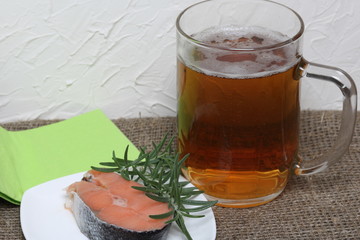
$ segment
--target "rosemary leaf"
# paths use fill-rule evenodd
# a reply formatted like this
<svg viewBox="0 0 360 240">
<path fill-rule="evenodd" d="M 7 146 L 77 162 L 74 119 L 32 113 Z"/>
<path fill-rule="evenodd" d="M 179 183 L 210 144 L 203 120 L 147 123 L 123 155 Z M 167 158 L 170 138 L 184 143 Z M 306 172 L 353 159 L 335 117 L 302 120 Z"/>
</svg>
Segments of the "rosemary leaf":
<svg viewBox="0 0 360 240">
<path fill-rule="evenodd" d="M 169 217 L 174 214 L 174 210 L 172 210 L 168 212 L 163 214 L 155 215 L 149 215 L 150 218 L 157 219 L 163 219 Z"/>
<path fill-rule="evenodd" d="M 202 211 L 210 207 L 207 204 L 200 207 L 190 208 L 181 207 L 180 210 L 187 213 L 196 212 Z M 210 205 L 212 206 L 211 203 Z"/>
<path fill-rule="evenodd" d="M 168 203 L 170 202 L 168 198 L 166 197 L 162 197 L 152 194 L 146 193 L 146 196 L 156 201 L 161 202 Z"/>
<path fill-rule="evenodd" d="M 188 181 L 179 181 L 178 184 L 182 187 L 183 187 L 187 186 L 190 182 Z M 192 188 L 197 189 L 196 187 L 192 187 Z"/>
<path fill-rule="evenodd" d="M 168 223 L 176 222 L 179 218 L 180 215 L 179 214 L 175 214 L 175 216 L 171 219 L 165 222 L 165 224 L 170 224 Z"/>
<path fill-rule="evenodd" d="M 153 189 L 146 187 L 132 186 L 133 189 L 134 187 L 134 189 L 149 193 L 151 193 L 160 194 L 161 192 L 160 190 L 154 189 Z"/>
<path fill-rule="evenodd" d="M 100 162 L 99 164 L 103 166 L 113 167 L 117 167 L 117 165 L 113 162 Z"/>
<path fill-rule="evenodd" d="M 192 238 L 185 225 L 183 217 L 179 217 L 176 221 L 176 222 L 182 231 L 185 236 L 186 236 L 188 240 L 192 240 Z"/>
<path fill-rule="evenodd" d="M 184 216 L 190 218 L 201 218 L 206 216 L 204 215 L 196 215 L 184 213 L 181 214 Z"/>
<path fill-rule="evenodd" d="M 193 200 L 186 199 L 182 200 L 182 203 L 186 205 L 207 205 L 211 206 L 217 203 L 217 201 L 210 201 L 194 200 Z"/>
<path fill-rule="evenodd" d="M 92 166 L 91 168 L 94 170 L 104 172 L 115 172 L 119 170 L 119 168 L 101 168 Z"/>
<path fill-rule="evenodd" d="M 105 172 L 116 172 L 122 175 L 125 179 L 140 182 L 145 186 L 143 187 L 133 186 L 133 188 L 144 192 L 146 196 L 156 201 L 168 203 L 170 211 L 166 213 L 157 215 L 150 215 L 151 218 L 159 219 L 163 219 L 173 215 L 173 218 L 165 222 L 169 224 L 175 221 L 188 240 L 192 239 L 185 225 L 184 217 L 195 218 L 200 218 L 204 216 L 200 214 L 196 215 L 191 213 L 202 211 L 215 205 L 217 201 L 204 201 L 192 199 L 203 192 L 194 187 L 186 187 L 190 181 L 179 181 L 181 170 L 189 154 L 185 155 L 180 159 L 179 154 L 174 153 L 172 148 L 174 137 L 168 139 L 168 134 L 166 134 L 159 144 L 153 143 L 153 151 L 147 151 L 145 147 L 140 149 L 140 153 L 136 159 L 130 159 L 128 154 L 129 146 L 127 146 L 123 155 L 123 159 L 116 156 L 115 151 L 113 151 L 112 156 L 113 163 L 109 162 L 101 162 L 102 167 L 91 167 L 95 170 Z"/>
</svg>

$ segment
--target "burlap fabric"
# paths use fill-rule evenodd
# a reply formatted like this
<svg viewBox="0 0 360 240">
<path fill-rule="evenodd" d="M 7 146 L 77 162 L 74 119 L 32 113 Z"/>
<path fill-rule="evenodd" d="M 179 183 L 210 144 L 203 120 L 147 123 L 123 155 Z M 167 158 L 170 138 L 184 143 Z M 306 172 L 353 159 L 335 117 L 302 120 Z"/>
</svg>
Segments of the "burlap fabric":
<svg viewBox="0 0 360 240">
<path fill-rule="evenodd" d="M 324 239 L 360 239 L 360 126 L 357 124 L 353 140 L 348 152 L 339 162 L 324 172 L 313 176 L 293 176 L 284 192 L 275 200 L 265 205 L 248 209 L 236 209 L 217 207 L 213 208 L 217 224 L 217 239 Z M 307 111 L 302 113 L 301 152 L 305 159 L 320 155 L 323 150 L 331 147 L 339 127 L 339 114 L 335 112 L 321 112 Z M 175 117 L 161 118 L 126 119 L 113 120 L 116 124 L 130 139 L 135 145 L 151 147 L 151 142 L 160 140 L 167 131 L 174 136 L 176 132 Z M 20 208 L 0 199 L 0 239 L 23 239 L 20 223 Z M 13 130 L 27 129 L 50 123 L 54 121 L 32 121 L 3 124 L 5 128 Z"/>
</svg>

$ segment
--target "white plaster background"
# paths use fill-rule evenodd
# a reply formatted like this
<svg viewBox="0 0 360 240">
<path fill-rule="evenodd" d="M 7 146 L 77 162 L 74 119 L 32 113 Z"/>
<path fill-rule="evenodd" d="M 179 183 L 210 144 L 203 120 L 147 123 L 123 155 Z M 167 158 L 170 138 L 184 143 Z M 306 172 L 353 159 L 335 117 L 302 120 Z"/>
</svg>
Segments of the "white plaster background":
<svg viewBox="0 0 360 240">
<path fill-rule="evenodd" d="M 125 117 L 176 116 L 176 95 L 175 18 L 182 9 L 198 1 L 192 0 L 60 0 L 16 0 L 8 1 L 2 0 L 0 10 L 0 122 L 36 119 L 68 118 L 100 107 L 111 118 Z M 276 0 L 293 8 L 301 14 L 306 24 L 304 44 L 304 55 L 308 60 L 339 67 L 348 72 L 356 82 L 360 83 L 360 1 L 356 0 Z M 342 96 L 336 88 L 306 81 L 303 85 L 303 108 L 312 108 L 341 109 Z"/>
</svg>

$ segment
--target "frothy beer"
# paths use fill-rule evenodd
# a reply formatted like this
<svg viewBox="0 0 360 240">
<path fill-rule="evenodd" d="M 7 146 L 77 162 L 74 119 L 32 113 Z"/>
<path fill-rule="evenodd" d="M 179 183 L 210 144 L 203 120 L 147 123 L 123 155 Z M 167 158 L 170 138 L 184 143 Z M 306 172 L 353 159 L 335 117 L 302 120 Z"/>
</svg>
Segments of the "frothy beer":
<svg viewBox="0 0 360 240">
<path fill-rule="evenodd" d="M 295 45 L 278 45 L 288 38 L 276 32 L 254 27 L 246 28 L 231 25 L 220 28 L 211 28 L 191 36 L 203 44 L 184 45 L 185 52 L 178 55 L 178 149 L 182 155 L 191 153 L 185 164 L 184 174 L 199 188 L 206 191 L 207 195 L 222 199 L 258 199 L 273 194 L 279 194 L 287 184 L 290 166 L 296 156 L 298 144 L 299 83 L 294 76 L 299 57 Z"/>
</svg>

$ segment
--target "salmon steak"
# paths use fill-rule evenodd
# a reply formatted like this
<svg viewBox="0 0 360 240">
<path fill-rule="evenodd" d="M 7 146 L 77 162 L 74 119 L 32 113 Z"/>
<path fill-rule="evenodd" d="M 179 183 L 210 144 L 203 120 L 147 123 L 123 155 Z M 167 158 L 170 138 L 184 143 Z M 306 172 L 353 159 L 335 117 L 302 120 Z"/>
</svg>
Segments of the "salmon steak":
<svg viewBox="0 0 360 240">
<path fill-rule="evenodd" d="M 66 190 L 67 196 L 65 207 L 71 210 L 75 218 L 77 224 L 81 232 L 90 239 L 99 240 L 116 240 L 165 239 L 170 228 L 170 224 L 164 223 L 172 218 L 171 216 L 164 219 L 154 219 L 149 217 L 149 215 L 157 215 L 166 213 L 170 211 L 167 203 L 158 202 L 147 197 L 143 191 L 132 188 L 132 186 L 144 187 L 136 182 L 127 180 L 117 173 L 107 173 L 90 170 L 84 174 L 83 179 L 68 186 Z"/>
</svg>

